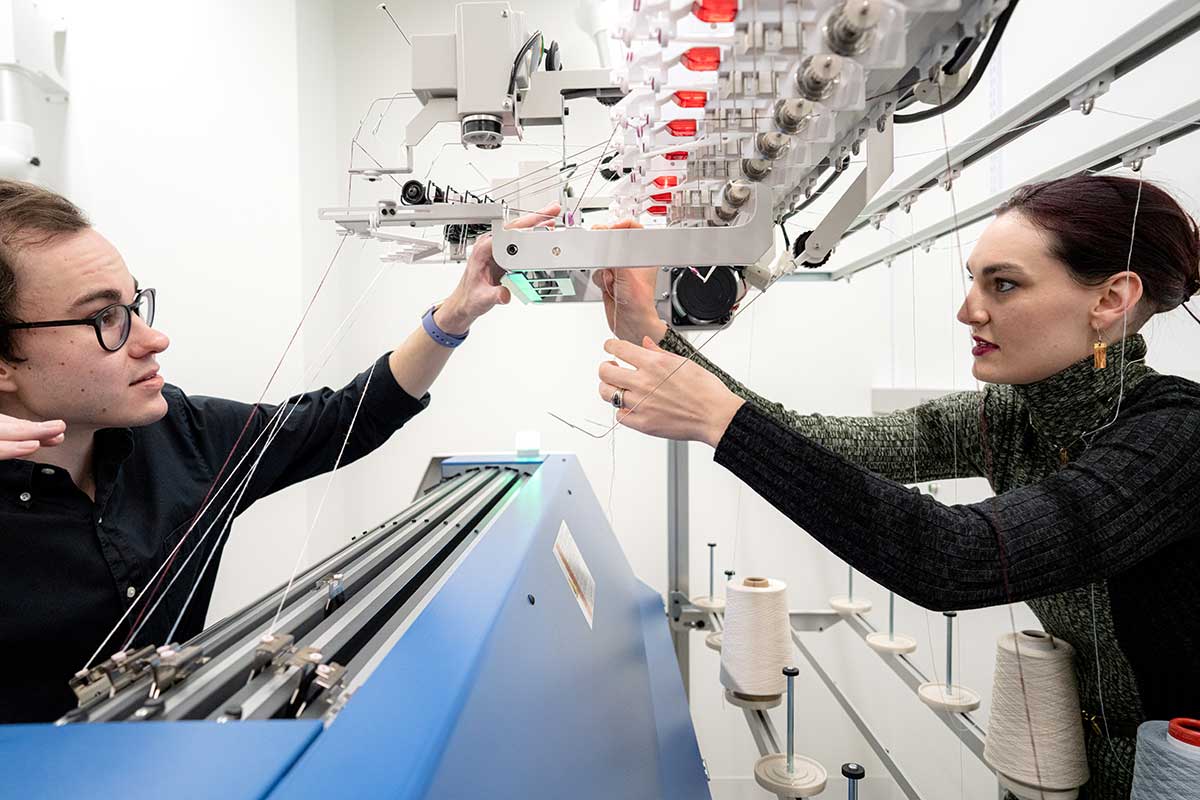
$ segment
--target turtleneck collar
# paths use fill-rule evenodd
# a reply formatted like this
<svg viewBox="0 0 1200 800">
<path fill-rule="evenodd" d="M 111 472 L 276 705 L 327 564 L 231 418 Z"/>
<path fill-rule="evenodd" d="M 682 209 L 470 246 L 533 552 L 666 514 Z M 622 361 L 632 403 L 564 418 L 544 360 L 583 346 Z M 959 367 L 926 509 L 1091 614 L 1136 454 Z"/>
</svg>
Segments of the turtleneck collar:
<svg viewBox="0 0 1200 800">
<path fill-rule="evenodd" d="M 1108 368 L 1100 370 L 1094 367 L 1092 358 L 1088 357 L 1047 378 L 1030 384 L 1014 385 L 1017 394 L 1023 398 L 1029 413 L 1031 425 L 1040 436 L 1061 447 L 1068 447 L 1083 434 L 1096 429 L 1111 419 L 1121 389 L 1122 359 L 1122 340 L 1108 346 Z M 1126 395 L 1146 375 L 1154 372 L 1143 363 L 1147 352 L 1145 340 L 1137 333 L 1124 338 L 1124 391 Z"/>
</svg>

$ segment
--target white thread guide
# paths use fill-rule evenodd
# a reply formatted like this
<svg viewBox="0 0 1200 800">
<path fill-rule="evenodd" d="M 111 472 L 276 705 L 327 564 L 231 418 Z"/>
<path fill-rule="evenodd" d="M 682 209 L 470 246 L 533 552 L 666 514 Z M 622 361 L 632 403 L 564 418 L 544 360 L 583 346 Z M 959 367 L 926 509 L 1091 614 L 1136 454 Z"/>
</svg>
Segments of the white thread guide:
<svg viewBox="0 0 1200 800">
<path fill-rule="evenodd" d="M 556 558 L 577 601 L 589 628 L 593 627 L 595 592 L 595 582 L 565 521 L 561 525 L 553 547 Z"/>
</svg>

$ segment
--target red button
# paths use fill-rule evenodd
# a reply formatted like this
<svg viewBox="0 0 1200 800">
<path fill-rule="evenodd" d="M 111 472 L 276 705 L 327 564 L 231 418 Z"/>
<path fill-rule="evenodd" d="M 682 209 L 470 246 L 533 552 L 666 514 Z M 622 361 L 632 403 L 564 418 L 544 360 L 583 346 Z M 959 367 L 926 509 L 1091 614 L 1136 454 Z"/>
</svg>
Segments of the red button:
<svg viewBox="0 0 1200 800">
<path fill-rule="evenodd" d="M 681 63 L 688 69 L 692 71 L 716 71 L 720 64 L 720 48 L 713 46 L 702 46 L 700 47 L 693 47 L 683 53 L 681 57 Z"/>
<path fill-rule="evenodd" d="M 697 122 L 693 119 L 676 119 L 668 122 L 666 126 L 667 130 L 674 136 L 680 137 L 687 136 L 695 136 L 697 131 Z"/>
<path fill-rule="evenodd" d="M 702 108 L 706 105 L 707 99 L 707 92 L 703 91 L 697 91 L 681 90 L 674 93 L 673 98 L 678 106 L 685 108 Z"/>
<path fill-rule="evenodd" d="M 695 0 L 692 6 L 692 13 L 700 20 L 709 23 L 721 23 L 732 22 L 736 17 L 738 9 L 738 0 Z"/>
<path fill-rule="evenodd" d="M 661 216 L 667 215 L 668 211 L 668 206 L 664 205 L 654 205 L 647 207 L 646 212 L 652 215 Z"/>
<path fill-rule="evenodd" d="M 679 181 L 679 177 L 674 175 L 666 175 L 657 177 L 653 181 L 653 183 L 660 188 L 677 186 Z"/>
<path fill-rule="evenodd" d="M 687 160 L 688 156 L 688 151 L 673 151 L 664 154 L 663 156 L 666 160 L 673 161 L 678 161 Z"/>
</svg>

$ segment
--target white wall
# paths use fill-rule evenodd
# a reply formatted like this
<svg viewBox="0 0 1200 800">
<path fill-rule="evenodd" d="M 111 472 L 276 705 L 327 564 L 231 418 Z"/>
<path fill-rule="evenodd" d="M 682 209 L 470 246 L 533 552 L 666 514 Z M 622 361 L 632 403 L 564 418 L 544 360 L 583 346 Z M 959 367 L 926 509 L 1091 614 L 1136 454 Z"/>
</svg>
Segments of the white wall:
<svg viewBox="0 0 1200 800">
<path fill-rule="evenodd" d="M 175 337 L 163 371 L 189 391 L 255 399 L 338 245 L 333 226 L 316 220 L 316 206 L 344 203 L 350 140 L 372 100 L 408 87 L 408 47 L 372 0 L 272 2 L 76 4 L 70 14 L 67 108 L 44 110 L 49 125 L 66 131 L 46 139 L 47 180 L 81 203 L 122 250 L 138 277 L 161 288 L 161 326 Z M 636 572 L 654 587 L 665 587 L 665 445 L 626 431 L 600 442 L 570 431 L 549 417 L 609 419 L 594 391 L 606 328 L 598 306 L 513 307 L 482 320 L 433 390 L 433 405 L 375 455 L 342 471 L 334 482 L 308 551 L 309 561 L 404 505 L 433 453 L 510 449 L 515 430 L 539 429 L 546 449 L 577 451 Z M 707 348 L 708 355 L 769 397 L 808 412 L 868 414 L 871 386 L 972 387 L 967 340 L 952 319 L 962 294 L 959 255 L 946 239 L 932 251 L 833 285 L 781 284 Z M 844 566 L 692 445 L 692 586 L 707 584 L 707 541 L 717 541 L 719 569 L 765 573 L 788 580 L 793 608 L 816 608 L 845 586 Z M 849 631 L 834 629 L 811 640 L 823 660 L 929 800 L 991 796 L 991 776 Z M 1163 3 L 1068 0 L 1021 5 L 991 73 L 974 97 L 945 119 L 949 142 L 958 141 Z M 960 208 L 1142 122 L 1098 111 L 1087 118 L 1065 115 L 963 176 L 953 194 L 929 193 L 908 218 L 894 213 L 883 230 L 842 246 L 840 260 L 946 215 L 952 197 Z M 327 484 L 319 479 L 262 502 L 239 522 L 222 568 L 213 614 L 230 611 L 286 577 Z M 399 341 L 458 278 L 456 266 L 389 265 L 318 381 L 338 385 Z M 740 714 L 720 701 L 716 659 L 697 636 L 692 649 L 693 716 L 718 797 L 762 797 L 748 778 L 756 753 Z M 378 272 L 384 247 L 349 240 L 270 399 L 282 399 L 321 358 L 322 346 Z M 801 664 L 800 748 L 832 769 L 848 759 L 866 763 L 873 799 L 895 796 L 869 749 L 807 667 Z M 490 154 L 441 147 L 457 135 L 446 128 L 417 149 L 417 160 L 438 183 L 474 188 L 518 159 L 557 156 L 558 131 L 532 131 L 530 139 L 550 147 L 509 148 Z M 1137 115 L 1161 115 L 1189 98 L 1185 80 L 1200 53 L 1194 39 L 1121 82 L 1097 106 Z M 995 636 L 1011 627 L 1006 608 L 963 613 L 958 637 L 963 683 L 989 694 Z M 513 0 L 550 37 L 560 40 L 567 67 L 594 65 L 594 48 L 574 23 L 573 3 Z M 1193 370 L 1197 330 L 1178 312 L 1150 325 L 1151 363 L 1163 371 Z M 1196 212 L 1200 189 L 1195 140 L 1165 147 L 1146 167 L 1146 177 L 1163 180 Z M 918 637 L 921 668 L 942 674 L 942 616 L 898 602 L 898 628 Z M 937 121 L 900 129 L 896 146 L 898 176 L 930 160 L 944 143 Z M 451 30 L 454 4 L 409 1 L 388 6 L 409 35 Z M 378 104 L 360 140 L 381 162 L 395 162 L 397 135 L 415 103 L 396 100 L 375 134 Z M 610 132 L 602 108 L 575 100 L 567 134 L 572 148 L 602 142 Z M 941 487 L 942 500 L 968 502 L 984 496 L 979 481 Z M 886 625 L 886 593 L 862 577 L 856 586 L 876 602 L 873 623 Z M 396 193 L 387 182 L 353 187 L 356 203 Z M 1022 605 L 1016 624 L 1033 623 Z M 965 249 L 978 231 L 963 231 Z"/>
</svg>

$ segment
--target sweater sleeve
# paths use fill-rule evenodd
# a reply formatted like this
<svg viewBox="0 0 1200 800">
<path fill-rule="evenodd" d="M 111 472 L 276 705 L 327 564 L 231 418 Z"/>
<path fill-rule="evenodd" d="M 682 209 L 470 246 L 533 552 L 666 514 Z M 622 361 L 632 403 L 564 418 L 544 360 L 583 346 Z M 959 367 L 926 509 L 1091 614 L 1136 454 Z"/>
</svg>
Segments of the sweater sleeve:
<svg viewBox="0 0 1200 800">
<path fill-rule="evenodd" d="M 238 513 L 260 498 L 307 479 L 331 471 L 335 465 L 346 466 L 382 446 L 392 434 L 429 404 L 429 395 L 414 399 L 394 380 L 386 353 L 342 389 L 322 388 L 289 398 L 283 405 L 249 404 L 221 398 L 180 395 L 174 411 L 180 416 L 215 476 L 225 465 L 225 479 L 251 477 L 246 488 L 239 496 Z"/>
<path fill-rule="evenodd" d="M 780 424 L 749 403 L 738 410 L 713 457 L 844 561 L 906 598 L 933 610 L 965 609 L 1030 599 L 1071 589 L 1121 572 L 1169 545 L 1197 534 L 1195 521 L 1200 515 L 1200 460 L 1193 456 L 1200 443 L 1200 398 L 1175 395 L 1129 409 L 1082 456 L 1045 480 L 975 504 L 948 506 L 857 465 L 810 438 Z"/>
<path fill-rule="evenodd" d="M 912 408 L 876 416 L 827 416 L 819 414 L 801 414 L 756 394 L 710 361 L 673 329 L 669 329 L 659 346 L 664 349 L 692 360 L 717 377 L 735 394 L 780 426 L 802 435 L 863 468 L 895 481 L 909 483 L 984 476 L 979 420 L 982 392 L 955 392 Z"/>
</svg>

